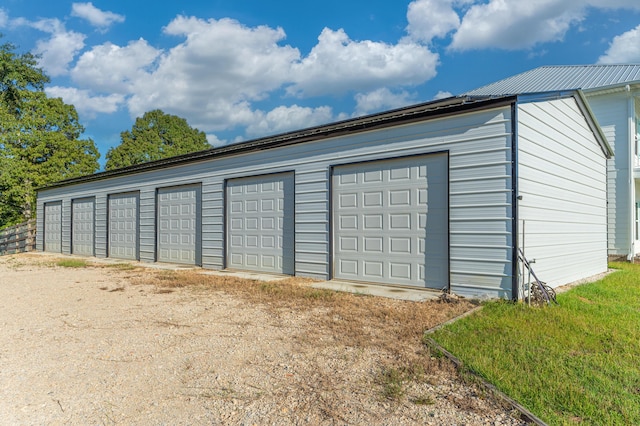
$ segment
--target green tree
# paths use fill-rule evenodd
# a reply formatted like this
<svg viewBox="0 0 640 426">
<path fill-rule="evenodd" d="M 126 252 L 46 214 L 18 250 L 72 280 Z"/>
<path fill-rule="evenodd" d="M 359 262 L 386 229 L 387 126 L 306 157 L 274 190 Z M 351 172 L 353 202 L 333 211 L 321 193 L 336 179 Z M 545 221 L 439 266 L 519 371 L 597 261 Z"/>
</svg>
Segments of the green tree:
<svg viewBox="0 0 640 426">
<path fill-rule="evenodd" d="M 204 150 L 211 148 L 206 139 L 205 133 L 189 126 L 186 120 L 174 115 L 167 114 L 160 110 L 152 110 L 137 118 L 131 130 L 122 132 L 120 145 L 107 151 L 105 169 L 110 170 L 193 152 Z"/>
<path fill-rule="evenodd" d="M 90 174 L 98 170 L 98 151 L 92 139 L 80 139 L 85 128 L 79 123 L 75 106 L 66 104 L 59 98 L 48 98 L 43 90 L 49 79 L 37 65 L 37 58 L 30 53 L 16 54 L 14 45 L 6 43 L 0 46 L 0 228 L 35 217 L 36 188 L 64 179 Z"/>
</svg>

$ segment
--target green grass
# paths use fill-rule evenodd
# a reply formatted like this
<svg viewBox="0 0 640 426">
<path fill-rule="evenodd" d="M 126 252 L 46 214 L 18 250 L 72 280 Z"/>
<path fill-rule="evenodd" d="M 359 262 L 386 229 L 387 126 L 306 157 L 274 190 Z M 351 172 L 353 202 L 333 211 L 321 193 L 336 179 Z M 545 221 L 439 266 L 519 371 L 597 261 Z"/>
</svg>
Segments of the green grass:
<svg viewBox="0 0 640 426">
<path fill-rule="evenodd" d="M 559 306 L 535 308 L 507 302 L 490 302 L 479 312 L 439 330 L 430 337 L 463 361 L 465 367 L 475 372 L 550 424 L 590 424 L 623 425 L 640 424 L 640 265 L 617 263 L 611 266 L 620 270 L 597 282 L 580 286 L 558 296 Z"/>
<path fill-rule="evenodd" d="M 86 267 L 88 266 L 87 262 L 83 260 L 73 259 L 64 259 L 56 262 L 56 265 L 61 267 L 76 268 L 81 268 Z"/>
</svg>

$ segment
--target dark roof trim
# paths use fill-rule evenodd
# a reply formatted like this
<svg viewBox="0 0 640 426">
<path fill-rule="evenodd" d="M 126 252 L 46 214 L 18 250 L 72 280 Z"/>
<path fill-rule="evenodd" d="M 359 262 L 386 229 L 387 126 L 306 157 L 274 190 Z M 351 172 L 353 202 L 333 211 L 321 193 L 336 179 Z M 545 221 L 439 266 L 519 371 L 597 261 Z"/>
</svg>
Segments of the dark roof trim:
<svg viewBox="0 0 640 426">
<path fill-rule="evenodd" d="M 582 90 L 577 90 L 575 96 L 577 103 L 595 136 L 607 159 L 609 159 L 614 156 L 614 152 L 598 122 Z"/>
<path fill-rule="evenodd" d="M 439 118 L 464 112 L 494 108 L 512 104 L 517 100 L 517 96 L 509 95 L 494 97 L 482 97 L 458 96 L 411 106 L 357 118 L 309 128 L 220 147 L 127 167 L 115 170 L 101 172 L 91 175 L 63 180 L 44 187 L 37 188 L 37 191 L 121 176 L 215 158 L 268 149 L 372 130 L 420 121 L 427 119 Z"/>
</svg>

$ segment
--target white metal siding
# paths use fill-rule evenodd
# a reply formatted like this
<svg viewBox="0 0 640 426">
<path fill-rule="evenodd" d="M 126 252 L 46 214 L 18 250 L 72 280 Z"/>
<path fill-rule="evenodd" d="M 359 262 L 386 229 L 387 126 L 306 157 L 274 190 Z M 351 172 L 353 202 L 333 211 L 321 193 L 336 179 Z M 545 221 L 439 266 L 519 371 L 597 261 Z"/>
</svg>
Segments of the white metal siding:
<svg viewBox="0 0 640 426">
<path fill-rule="evenodd" d="M 364 163 L 335 167 L 333 176 L 334 278 L 354 280 L 444 289 L 448 288 L 448 191 L 447 154 L 432 155 Z"/>
<path fill-rule="evenodd" d="M 289 274 L 294 275 L 294 207 L 293 192 L 294 178 L 290 173 L 230 180 L 227 184 L 227 226 L 228 268 Z"/>
<path fill-rule="evenodd" d="M 76 199 L 72 201 L 72 253 L 81 255 L 94 256 L 94 224 L 95 198 L 85 198 L 83 199 Z"/>
<path fill-rule="evenodd" d="M 137 260 L 138 256 L 138 217 L 139 193 L 126 193 L 124 194 L 114 194 L 109 196 L 109 257 L 124 259 Z"/>
<path fill-rule="evenodd" d="M 629 155 L 627 124 L 628 120 L 627 99 L 623 94 L 608 94 L 610 95 L 589 96 L 588 101 L 606 137 L 614 152 L 614 156 L 607 161 L 607 198 L 608 204 L 607 208 L 608 224 L 608 251 L 610 255 L 627 255 L 631 242 L 630 235 L 630 223 L 633 219 L 630 215 L 631 210 L 630 199 L 630 184 Z"/>
<path fill-rule="evenodd" d="M 524 247 L 526 258 L 535 259 L 534 269 L 540 279 L 555 287 L 605 271 L 607 267 L 606 238 L 606 159 L 573 98 L 519 105 L 519 145 L 518 186 L 522 200 L 519 205 L 519 217 L 524 224 Z M 519 241 L 522 247 L 523 240 L 522 234 Z"/>
<path fill-rule="evenodd" d="M 199 250 L 198 246 L 200 230 L 199 224 L 200 196 L 200 186 L 195 186 L 163 188 L 158 190 L 158 261 L 188 264 L 194 265 L 200 262 L 198 258 Z"/>
<path fill-rule="evenodd" d="M 62 237 L 62 202 L 51 202 L 44 204 L 44 251 L 51 252 L 62 252 L 62 247 L 61 243 Z"/>
</svg>

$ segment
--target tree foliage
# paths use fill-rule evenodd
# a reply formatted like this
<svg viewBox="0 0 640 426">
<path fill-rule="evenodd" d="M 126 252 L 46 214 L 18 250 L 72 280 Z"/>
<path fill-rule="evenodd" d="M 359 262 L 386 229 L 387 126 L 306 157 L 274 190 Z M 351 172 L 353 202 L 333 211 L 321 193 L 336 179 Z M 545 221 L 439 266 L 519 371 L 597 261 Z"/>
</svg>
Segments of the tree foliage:
<svg viewBox="0 0 640 426">
<path fill-rule="evenodd" d="M 37 65 L 37 58 L 29 53 L 17 54 L 13 45 L 7 43 L 0 46 L 0 228 L 27 220 L 35 216 L 36 188 L 64 179 L 90 174 L 98 170 L 98 151 L 92 139 L 79 139 L 85 129 L 80 123 L 74 106 L 66 104 L 59 98 L 48 98 L 43 90 L 49 79 Z"/>
<path fill-rule="evenodd" d="M 186 120 L 174 115 L 167 114 L 160 110 L 155 110 L 144 113 L 143 117 L 137 118 L 131 130 L 122 132 L 120 145 L 109 150 L 106 156 L 105 170 L 110 170 L 133 165 L 203 150 L 211 147 L 207 142 L 205 133 L 189 126 Z"/>
</svg>

